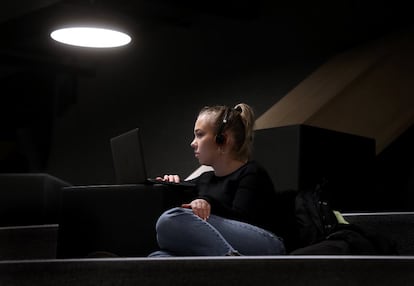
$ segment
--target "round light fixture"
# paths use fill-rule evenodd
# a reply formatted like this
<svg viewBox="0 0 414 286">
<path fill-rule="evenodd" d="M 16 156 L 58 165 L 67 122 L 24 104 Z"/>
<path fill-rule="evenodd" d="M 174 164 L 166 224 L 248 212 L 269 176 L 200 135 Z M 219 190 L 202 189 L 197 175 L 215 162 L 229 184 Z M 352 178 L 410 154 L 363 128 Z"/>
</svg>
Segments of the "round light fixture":
<svg viewBox="0 0 414 286">
<path fill-rule="evenodd" d="M 65 44 L 76 46 L 94 48 L 110 48 L 122 46 L 129 44 L 131 41 L 131 37 L 125 33 L 109 29 L 104 28 L 86 27 L 71 27 L 69 28 L 64 28 L 53 31 L 50 35 L 52 39 Z"/>
</svg>

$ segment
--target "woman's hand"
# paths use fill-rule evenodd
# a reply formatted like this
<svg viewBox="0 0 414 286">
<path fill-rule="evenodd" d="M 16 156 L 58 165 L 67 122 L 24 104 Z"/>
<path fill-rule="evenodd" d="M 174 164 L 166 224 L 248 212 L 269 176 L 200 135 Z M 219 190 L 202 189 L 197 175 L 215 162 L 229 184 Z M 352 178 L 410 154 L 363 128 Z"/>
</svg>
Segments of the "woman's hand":
<svg viewBox="0 0 414 286">
<path fill-rule="evenodd" d="M 162 177 L 156 177 L 156 180 L 168 182 L 179 183 L 180 181 L 180 177 L 177 175 L 165 175 Z"/>
<path fill-rule="evenodd" d="M 186 204 L 182 204 L 182 206 L 180 207 L 186 208 L 190 208 L 192 209 L 194 214 L 200 217 L 201 219 L 206 220 L 209 218 L 211 210 L 211 206 L 210 205 L 206 200 L 202 199 L 196 199 L 191 202 L 192 203 Z"/>
</svg>

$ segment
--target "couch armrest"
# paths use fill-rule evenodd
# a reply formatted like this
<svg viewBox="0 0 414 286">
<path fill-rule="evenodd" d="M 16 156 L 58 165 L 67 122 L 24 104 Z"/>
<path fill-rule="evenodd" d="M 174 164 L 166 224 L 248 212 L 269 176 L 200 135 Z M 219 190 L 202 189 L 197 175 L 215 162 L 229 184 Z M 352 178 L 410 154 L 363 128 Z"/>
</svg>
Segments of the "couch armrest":
<svg viewBox="0 0 414 286">
<path fill-rule="evenodd" d="M 60 202 L 61 187 L 70 186 L 70 184 L 60 179 L 44 173 L 4 173 L 0 175 L 0 226 L 34 225 L 39 224 L 52 224 L 58 222 L 58 218 Z"/>
</svg>

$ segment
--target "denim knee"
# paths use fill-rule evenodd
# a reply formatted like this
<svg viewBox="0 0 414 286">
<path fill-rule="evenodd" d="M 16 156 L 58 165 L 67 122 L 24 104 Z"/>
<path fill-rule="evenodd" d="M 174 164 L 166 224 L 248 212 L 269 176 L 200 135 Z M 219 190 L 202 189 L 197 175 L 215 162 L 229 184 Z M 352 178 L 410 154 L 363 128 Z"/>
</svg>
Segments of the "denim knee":
<svg viewBox="0 0 414 286">
<path fill-rule="evenodd" d="M 181 226 L 181 224 L 176 224 L 174 219 L 177 215 L 181 215 L 187 213 L 189 213 L 188 210 L 180 207 L 176 207 L 171 209 L 170 209 L 161 214 L 161 215 L 158 219 L 156 225 L 156 231 L 158 234 L 173 228 L 176 229 L 176 228 Z"/>
<path fill-rule="evenodd" d="M 216 229 L 211 225 L 193 213 L 191 209 L 177 207 L 166 211 L 160 216 L 156 224 L 157 238 L 158 244 L 161 250 L 176 254 L 180 256 L 191 256 L 198 255 L 202 256 L 217 255 L 224 255 L 228 253 L 236 253 L 236 252 Z"/>
</svg>

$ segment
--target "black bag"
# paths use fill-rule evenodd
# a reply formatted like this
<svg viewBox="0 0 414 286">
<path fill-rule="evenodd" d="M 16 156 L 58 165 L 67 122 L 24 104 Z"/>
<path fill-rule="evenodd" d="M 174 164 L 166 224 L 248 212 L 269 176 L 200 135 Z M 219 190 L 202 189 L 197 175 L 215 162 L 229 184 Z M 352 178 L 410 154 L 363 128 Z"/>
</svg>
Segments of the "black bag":
<svg viewBox="0 0 414 286">
<path fill-rule="evenodd" d="M 337 229 L 338 221 L 330 205 L 329 201 L 326 197 L 327 194 L 323 192 L 326 182 L 321 183 L 323 184 L 319 184 L 313 189 L 307 189 L 298 191 L 295 200 L 295 211 L 296 221 L 298 240 L 301 247 L 317 243 L 325 239 Z"/>
<path fill-rule="evenodd" d="M 339 223 L 337 218 L 330 204 L 329 193 L 327 186 L 328 182 L 325 180 L 312 189 L 307 189 L 298 191 L 295 200 L 296 232 L 298 236 L 297 248 L 301 248 L 298 254 L 306 254 L 309 246 L 309 254 L 318 254 L 318 248 L 322 254 L 327 254 L 325 249 L 334 249 L 336 254 L 369 255 L 394 255 L 398 254 L 394 243 L 386 238 L 374 232 L 365 229 L 355 224 L 351 224 Z M 334 248 L 330 247 L 333 242 L 338 242 Z M 328 248 L 324 244 L 330 245 Z"/>
</svg>

